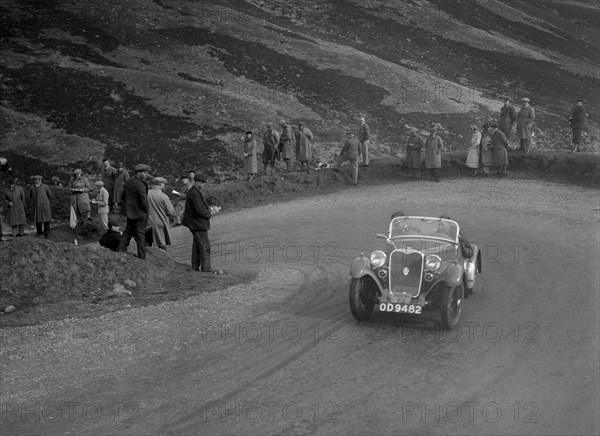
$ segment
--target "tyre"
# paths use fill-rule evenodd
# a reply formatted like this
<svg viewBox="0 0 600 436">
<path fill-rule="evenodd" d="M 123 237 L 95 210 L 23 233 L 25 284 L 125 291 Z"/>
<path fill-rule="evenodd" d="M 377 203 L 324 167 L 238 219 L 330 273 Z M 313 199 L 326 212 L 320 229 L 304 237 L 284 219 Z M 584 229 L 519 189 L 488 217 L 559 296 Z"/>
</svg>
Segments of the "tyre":
<svg viewBox="0 0 600 436">
<path fill-rule="evenodd" d="M 463 303 L 465 296 L 463 282 L 452 288 L 447 286 L 443 289 L 441 301 L 441 328 L 448 330 L 452 330 L 458 327 L 461 317 L 463 309 Z"/>
<path fill-rule="evenodd" d="M 357 279 L 352 279 L 349 292 L 349 301 L 351 312 L 356 319 L 360 321 L 364 321 L 368 319 L 374 310 L 374 303 L 369 292 L 365 276 Z"/>
</svg>

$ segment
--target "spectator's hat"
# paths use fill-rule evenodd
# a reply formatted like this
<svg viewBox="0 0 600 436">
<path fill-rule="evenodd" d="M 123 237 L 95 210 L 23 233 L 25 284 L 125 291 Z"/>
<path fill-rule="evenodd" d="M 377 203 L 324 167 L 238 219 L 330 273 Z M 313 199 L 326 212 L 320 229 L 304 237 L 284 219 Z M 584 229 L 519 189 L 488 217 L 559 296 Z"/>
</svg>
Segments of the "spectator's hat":
<svg viewBox="0 0 600 436">
<path fill-rule="evenodd" d="M 124 164 L 123 162 L 119 162 L 117 166 L 117 168 L 124 168 Z"/>
<path fill-rule="evenodd" d="M 525 97 L 521 99 L 523 100 L 521 101 L 526 102 L 530 102 L 530 99 L 526 97 Z"/>
<path fill-rule="evenodd" d="M 150 171 L 150 167 L 147 165 L 143 164 L 139 164 L 135 166 L 135 171 L 137 172 Z"/>
<path fill-rule="evenodd" d="M 155 177 L 152 181 L 153 184 L 165 183 L 165 185 L 168 181 L 165 178 L 161 177 Z"/>
<path fill-rule="evenodd" d="M 115 220 L 114 219 L 110 219 L 107 224 L 109 228 L 109 229 L 113 227 L 119 227 L 119 223 Z"/>
<path fill-rule="evenodd" d="M 284 120 L 280 120 L 280 125 L 282 126 L 286 126 L 287 124 L 288 123 Z"/>
<path fill-rule="evenodd" d="M 303 126 L 306 124 L 302 121 L 300 121 L 299 123 L 298 121 L 298 126 L 302 127 Z"/>
<path fill-rule="evenodd" d="M 180 180 L 188 179 L 188 180 L 190 179 L 189 175 L 185 174 L 187 175 L 184 175 L 180 176 Z"/>
<path fill-rule="evenodd" d="M 274 124 L 271 122 L 267 122 L 266 125 L 268 127 L 274 127 Z"/>
<path fill-rule="evenodd" d="M 95 184 L 95 186 L 102 187 L 104 187 L 104 185 L 103 181 L 96 181 Z"/>
<path fill-rule="evenodd" d="M 205 176 L 201 174 L 196 174 L 194 178 L 194 181 L 199 181 L 205 183 L 207 181 Z"/>
<path fill-rule="evenodd" d="M 490 127 L 493 128 L 498 128 L 497 124 L 494 123 L 493 125 L 492 123 Z"/>
<path fill-rule="evenodd" d="M 578 99 L 574 101 L 577 103 L 578 102 L 583 102 L 583 100 L 582 99 Z"/>
<path fill-rule="evenodd" d="M 82 173 L 82 169 L 78 168 L 74 170 L 73 169 L 73 174 L 80 174 Z"/>
<path fill-rule="evenodd" d="M 33 178 L 31 179 L 36 180 L 42 180 L 42 176 L 40 175 L 35 175 L 31 177 Z"/>
<path fill-rule="evenodd" d="M 346 135 L 354 135 L 354 132 L 350 131 L 348 131 L 347 130 Z"/>
</svg>

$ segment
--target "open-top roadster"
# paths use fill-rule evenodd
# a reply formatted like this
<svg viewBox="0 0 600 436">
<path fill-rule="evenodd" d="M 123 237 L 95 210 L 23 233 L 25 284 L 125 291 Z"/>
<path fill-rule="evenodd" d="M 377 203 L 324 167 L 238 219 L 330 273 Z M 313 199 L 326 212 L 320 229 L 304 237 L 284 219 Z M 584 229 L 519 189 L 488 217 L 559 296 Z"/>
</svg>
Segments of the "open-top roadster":
<svg viewBox="0 0 600 436">
<path fill-rule="evenodd" d="M 420 315 L 425 310 L 441 310 L 441 326 L 445 329 L 453 329 L 458 326 L 462 314 L 464 297 L 474 291 L 475 277 L 481 270 L 481 253 L 476 245 L 463 241 L 458 224 L 452 220 L 439 218 L 412 216 L 399 216 L 391 219 L 388 235 L 378 234 L 377 237 L 388 241 L 385 251 L 373 251 L 369 258 L 363 254 L 354 260 L 350 268 L 351 282 L 349 296 L 350 309 L 355 318 L 362 321 L 368 319 L 374 310 L 404 314 Z"/>
</svg>

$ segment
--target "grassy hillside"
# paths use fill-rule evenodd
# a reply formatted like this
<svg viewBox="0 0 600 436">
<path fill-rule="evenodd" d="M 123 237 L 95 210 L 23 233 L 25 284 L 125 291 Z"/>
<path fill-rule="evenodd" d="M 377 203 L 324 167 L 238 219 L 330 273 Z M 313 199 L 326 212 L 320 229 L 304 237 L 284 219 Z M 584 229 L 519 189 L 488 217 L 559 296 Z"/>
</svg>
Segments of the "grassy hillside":
<svg viewBox="0 0 600 436">
<path fill-rule="evenodd" d="M 517 100 L 528 95 L 537 111 L 536 148 L 558 150 L 570 146 L 568 119 L 574 98 L 583 98 L 590 116 L 586 150 L 598 152 L 598 70 L 600 51 L 599 13 L 596 1 L 507 1 L 287 0 L 85 0 L 5 0 L 0 5 L 2 35 L 0 50 L 0 153 L 10 158 L 16 173 L 26 177 L 37 171 L 48 177 L 58 175 L 66 181 L 66 173 L 79 166 L 95 174 L 102 156 L 125 161 L 129 168 L 142 161 L 153 167 L 153 172 L 170 178 L 195 167 L 214 175 L 240 165 L 239 135 L 248 128 L 261 133 L 267 121 L 305 121 L 315 135 L 320 158 L 327 162 L 348 129 L 357 130 L 358 116 L 365 116 L 374 134 L 375 157 L 402 153 L 408 126 L 418 126 L 424 133 L 433 121 L 442 125 L 448 149 L 466 149 L 469 125 L 497 118 L 503 95 Z"/>
</svg>

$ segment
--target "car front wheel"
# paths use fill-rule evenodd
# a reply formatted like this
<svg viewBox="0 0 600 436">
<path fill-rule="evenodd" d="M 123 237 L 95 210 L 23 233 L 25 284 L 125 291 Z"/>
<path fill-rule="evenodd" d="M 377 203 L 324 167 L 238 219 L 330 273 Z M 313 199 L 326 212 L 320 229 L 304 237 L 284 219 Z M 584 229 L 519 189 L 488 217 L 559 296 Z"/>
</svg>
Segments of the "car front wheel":
<svg viewBox="0 0 600 436">
<path fill-rule="evenodd" d="M 349 294 L 349 302 L 351 311 L 354 317 L 359 321 L 363 321 L 368 319 L 373 311 L 374 307 L 374 303 L 369 292 L 365 277 L 352 279 Z"/>
<path fill-rule="evenodd" d="M 442 292 L 441 307 L 441 327 L 448 330 L 457 329 L 462 313 L 463 308 L 462 307 L 465 296 L 464 287 L 462 283 L 461 283 L 456 286 L 451 288 L 451 287 L 446 286 Z"/>
</svg>

